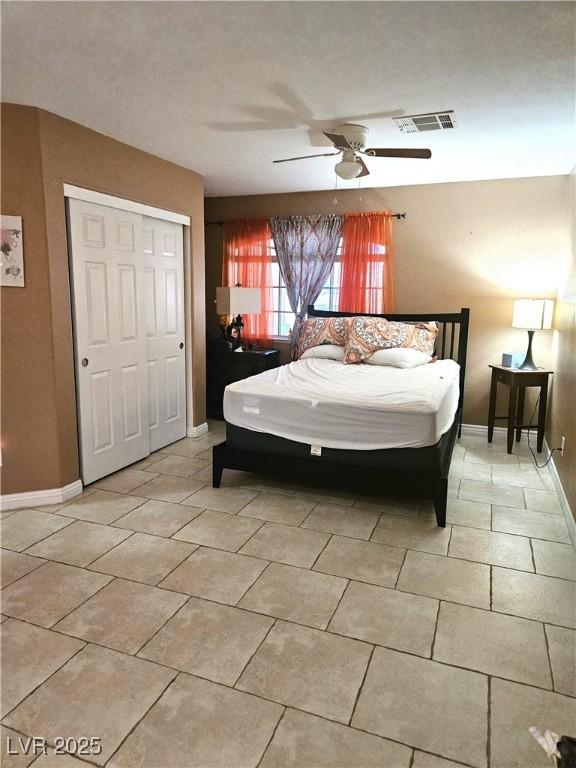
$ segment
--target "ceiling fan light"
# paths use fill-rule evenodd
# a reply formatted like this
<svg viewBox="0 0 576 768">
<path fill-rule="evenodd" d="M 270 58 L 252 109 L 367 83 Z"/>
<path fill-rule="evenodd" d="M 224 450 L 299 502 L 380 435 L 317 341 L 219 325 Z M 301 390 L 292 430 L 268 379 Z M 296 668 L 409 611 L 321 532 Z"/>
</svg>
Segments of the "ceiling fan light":
<svg viewBox="0 0 576 768">
<path fill-rule="evenodd" d="M 362 171 L 362 165 L 355 160 L 350 161 L 348 160 L 343 160 L 335 165 L 335 173 L 341 178 L 347 180 L 351 180 L 358 177 Z"/>
</svg>

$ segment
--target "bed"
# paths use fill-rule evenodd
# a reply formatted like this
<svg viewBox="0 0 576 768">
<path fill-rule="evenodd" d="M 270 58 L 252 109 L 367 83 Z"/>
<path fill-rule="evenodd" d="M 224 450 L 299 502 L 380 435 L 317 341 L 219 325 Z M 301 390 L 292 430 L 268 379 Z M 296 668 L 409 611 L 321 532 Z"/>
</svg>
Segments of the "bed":
<svg viewBox="0 0 576 768">
<path fill-rule="evenodd" d="M 459 313 L 418 315 L 414 314 L 373 315 L 407 323 L 437 321 L 439 328 L 435 350 L 439 362 L 410 369 L 387 368 L 363 364 L 346 366 L 333 360 L 302 360 L 235 383 L 225 390 L 226 441 L 213 447 L 213 487 L 219 487 L 223 470 L 227 468 L 323 482 L 333 487 L 355 486 L 365 492 L 378 492 L 383 495 L 415 496 L 433 500 L 438 526 L 445 526 L 449 468 L 455 441 L 461 430 L 469 319 L 469 309 L 463 308 Z M 308 317 L 350 317 L 367 313 L 346 313 L 322 311 L 309 307 Z"/>
</svg>

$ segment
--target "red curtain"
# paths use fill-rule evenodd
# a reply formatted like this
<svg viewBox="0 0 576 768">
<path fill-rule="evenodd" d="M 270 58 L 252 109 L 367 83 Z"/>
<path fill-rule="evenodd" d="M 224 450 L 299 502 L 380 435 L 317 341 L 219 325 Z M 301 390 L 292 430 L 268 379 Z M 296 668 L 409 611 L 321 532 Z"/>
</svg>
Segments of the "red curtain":
<svg viewBox="0 0 576 768">
<path fill-rule="evenodd" d="M 340 311 L 373 313 L 377 315 L 394 311 L 392 231 L 392 215 L 387 211 L 381 212 L 346 214 L 344 218 L 342 240 L 342 267 L 339 306 Z"/>
<path fill-rule="evenodd" d="M 270 245 L 272 240 L 268 220 L 263 219 L 227 222 L 223 223 L 223 252 L 222 285 L 231 287 L 239 284 L 243 287 L 261 287 L 261 313 L 257 315 L 243 315 L 244 326 L 243 337 L 255 341 L 267 339 L 272 335 L 273 306 Z"/>
</svg>

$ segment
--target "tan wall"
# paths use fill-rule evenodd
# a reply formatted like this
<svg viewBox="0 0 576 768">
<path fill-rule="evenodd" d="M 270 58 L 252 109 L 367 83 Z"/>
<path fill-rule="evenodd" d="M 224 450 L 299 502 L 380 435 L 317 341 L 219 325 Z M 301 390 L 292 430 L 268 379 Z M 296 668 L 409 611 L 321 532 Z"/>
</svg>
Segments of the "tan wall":
<svg viewBox="0 0 576 768">
<path fill-rule="evenodd" d="M 554 461 L 574 516 L 576 519 L 576 295 L 572 294 L 569 301 L 559 301 L 555 310 L 553 338 L 554 356 L 553 364 L 555 371 L 553 394 L 549 416 L 547 440 L 550 447 L 560 446 L 562 434 L 567 438 L 563 457 L 557 451 L 554 455 Z M 571 273 L 573 282 L 570 293 L 576 289 L 576 171 L 570 176 L 570 188 L 568 194 L 569 225 L 572 232 L 571 250 L 572 254 Z"/>
<path fill-rule="evenodd" d="M 191 217 L 190 249 L 192 264 L 192 284 L 190 288 L 193 315 L 192 356 L 193 361 L 194 423 L 205 421 L 205 319 L 203 181 L 200 175 L 116 141 L 45 111 L 13 105 L 2 105 L 2 212 L 23 216 L 26 289 L 2 288 L 2 368 L 3 494 L 64 486 L 79 477 L 70 295 L 63 182 L 182 213 Z"/>
<path fill-rule="evenodd" d="M 511 328 L 513 299 L 522 295 L 554 298 L 569 250 L 566 213 L 568 176 L 555 177 L 457 183 L 419 186 L 206 199 L 206 217 L 210 221 L 260 216 L 377 210 L 387 208 L 408 213 L 408 219 L 394 224 L 396 308 L 399 312 L 454 311 L 463 306 L 471 307 L 471 320 L 464 420 L 472 424 L 486 424 L 490 363 L 500 363 L 502 351 L 526 349 L 526 332 Z M 206 245 L 206 297 L 208 331 L 216 332 L 216 319 L 212 307 L 221 267 L 221 227 L 208 226 Z M 534 349 L 535 360 L 542 366 L 551 364 L 552 331 L 536 334 Z"/>
<path fill-rule="evenodd" d="M 1 288 L 1 366 L 2 390 L 1 413 L 3 473 L 1 490 L 6 493 L 37 488 L 50 488 L 60 484 L 54 481 L 61 476 L 58 421 L 53 390 L 53 343 L 51 323 L 51 295 L 47 287 L 49 280 L 48 255 L 41 166 L 41 150 L 38 112 L 4 109 L 2 116 L 2 190 L 1 209 L 3 214 L 22 216 L 26 288 Z"/>
</svg>

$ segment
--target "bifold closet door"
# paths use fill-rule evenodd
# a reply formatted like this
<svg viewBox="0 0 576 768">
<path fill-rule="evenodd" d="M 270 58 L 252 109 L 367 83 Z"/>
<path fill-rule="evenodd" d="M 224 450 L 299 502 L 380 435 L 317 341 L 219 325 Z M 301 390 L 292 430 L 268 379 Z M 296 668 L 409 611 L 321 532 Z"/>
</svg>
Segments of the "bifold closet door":
<svg viewBox="0 0 576 768">
<path fill-rule="evenodd" d="M 75 334 L 75 349 L 82 481 L 87 484 L 145 457 L 150 451 L 148 421 L 147 342 L 142 311 L 144 304 L 144 261 L 142 253 L 142 215 L 70 198 L 68 208 Z"/>
<path fill-rule="evenodd" d="M 186 404 L 184 296 L 183 231 L 182 225 L 158 219 L 145 217 L 143 222 L 144 286 L 144 311 L 148 361 L 148 422 L 150 430 L 150 450 L 154 451 L 186 436 Z"/>
</svg>

